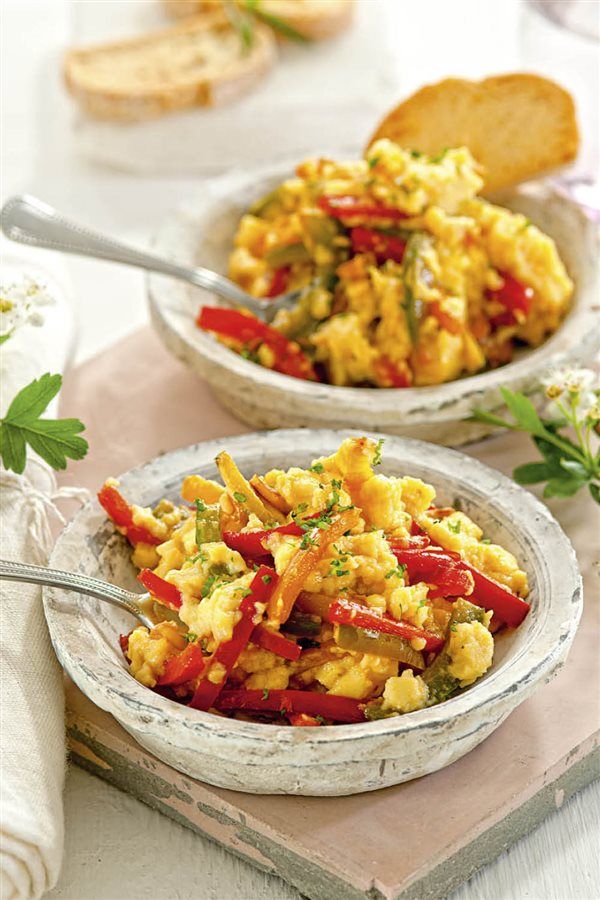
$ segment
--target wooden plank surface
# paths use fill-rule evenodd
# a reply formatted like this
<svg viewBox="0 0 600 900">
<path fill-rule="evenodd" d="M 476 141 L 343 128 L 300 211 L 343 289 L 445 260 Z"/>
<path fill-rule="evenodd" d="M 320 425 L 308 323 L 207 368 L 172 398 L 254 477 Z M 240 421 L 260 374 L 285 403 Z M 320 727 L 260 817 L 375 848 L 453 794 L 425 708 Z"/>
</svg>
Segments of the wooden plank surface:
<svg viewBox="0 0 600 900">
<path fill-rule="evenodd" d="M 108 717 L 71 690 L 69 694 L 69 732 L 74 758 L 86 767 L 195 830 L 206 834 L 263 869 L 277 873 L 310 897 L 441 897 L 532 827 L 582 785 L 598 775 L 597 749 L 599 720 L 597 636 L 600 610 L 596 564 L 598 514 L 590 499 L 583 496 L 576 501 L 554 507 L 577 550 L 584 574 L 586 602 L 583 620 L 567 665 L 556 679 L 523 704 L 487 741 L 453 766 L 417 781 L 367 795 L 339 798 L 262 797 L 226 791 L 191 781 L 148 755 Z M 149 331 L 128 338 L 68 376 L 63 395 L 63 414 L 83 416 L 88 426 L 91 454 L 73 470 L 78 482 L 94 489 L 106 478 L 163 451 L 191 442 L 246 430 L 217 406 L 204 385 L 167 356 Z M 535 458 L 526 439 L 507 435 L 470 449 L 475 456 L 510 473 L 514 464 Z M 444 829 L 430 827 L 444 809 Z M 401 836 L 403 853 L 397 852 Z"/>
</svg>

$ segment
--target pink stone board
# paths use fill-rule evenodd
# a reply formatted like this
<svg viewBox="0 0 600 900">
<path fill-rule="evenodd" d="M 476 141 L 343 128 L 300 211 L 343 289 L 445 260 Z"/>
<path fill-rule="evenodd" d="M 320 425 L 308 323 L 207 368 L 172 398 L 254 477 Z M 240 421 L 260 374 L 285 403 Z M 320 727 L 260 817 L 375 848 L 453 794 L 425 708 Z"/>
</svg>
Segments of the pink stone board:
<svg viewBox="0 0 600 900">
<path fill-rule="evenodd" d="M 311 898 L 440 898 L 538 824 L 541 819 L 600 773 L 598 754 L 600 703 L 598 552 L 599 514 L 589 496 L 575 500 L 558 502 L 552 508 L 575 546 L 584 577 L 585 612 L 567 664 L 555 679 L 522 704 L 490 738 L 455 764 L 425 778 L 369 794 L 337 798 L 257 796 L 211 787 L 182 775 L 144 751 L 109 715 L 96 708 L 70 683 L 67 690 L 68 730 L 73 760 L 187 826 L 210 837 L 257 866 L 277 874 Z M 217 405 L 204 383 L 168 356 L 149 329 L 123 340 L 66 377 L 61 412 L 85 420 L 91 448 L 87 459 L 71 467 L 61 482 L 96 489 L 108 475 L 116 475 L 162 452 L 206 439 L 241 433 L 248 430 Z M 471 454 L 508 474 L 517 463 L 536 459 L 527 437 L 503 435 L 469 449 Z"/>
</svg>

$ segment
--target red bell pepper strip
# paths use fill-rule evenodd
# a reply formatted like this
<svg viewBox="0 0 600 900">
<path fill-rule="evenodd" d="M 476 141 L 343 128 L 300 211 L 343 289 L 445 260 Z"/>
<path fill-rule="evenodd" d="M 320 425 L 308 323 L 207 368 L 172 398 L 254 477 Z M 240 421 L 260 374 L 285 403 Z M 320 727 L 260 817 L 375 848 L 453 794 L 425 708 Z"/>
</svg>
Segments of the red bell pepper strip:
<svg viewBox="0 0 600 900">
<path fill-rule="evenodd" d="M 206 664 L 201 647 L 197 642 L 192 642 L 175 656 L 167 660 L 162 674 L 157 681 L 158 686 L 177 686 L 185 684 L 196 678 L 203 670 Z"/>
<path fill-rule="evenodd" d="M 214 307 L 203 307 L 198 315 L 197 324 L 200 328 L 234 340 L 247 348 L 254 349 L 261 344 L 267 345 L 273 352 L 275 359 L 273 368 L 280 373 L 306 380 L 319 380 L 309 359 L 296 343 L 290 341 L 278 331 L 254 317 L 237 310 Z"/>
<path fill-rule="evenodd" d="M 346 218 L 387 219 L 395 221 L 408 218 L 408 214 L 398 209 L 352 196 L 334 196 L 324 195 L 318 199 L 318 207 L 332 217 L 342 219 Z"/>
<path fill-rule="evenodd" d="M 239 689 L 222 691 L 215 706 L 221 710 L 244 710 L 281 712 L 288 715 L 303 713 L 345 723 L 353 723 L 365 721 L 364 704 L 352 698 L 308 691 L 286 690 L 272 690 L 268 691 Z"/>
<path fill-rule="evenodd" d="M 515 628 L 524 620 L 530 609 L 530 604 L 513 593 L 507 588 L 477 570 L 467 562 L 463 560 L 463 564 L 473 577 L 475 585 L 472 596 L 470 598 L 471 602 L 493 612 L 509 626 Z"/>
<path fill-rule="evenodd" d="M 290 266 L 284 266 L 274 270 L 268 290 L 265 297 L 273 298 L 278 296 L 286 291 L 289 282 Z"/>
<path fill-rule="evenodd" d="M 128 653 L 128 647 L 129 639 L 131 632 L 125 635 L 123 634 L 119 635 L 119 643 L 124 656 L 129 662 L 130 660 Z"/>
<path fill-rule="evenodd" d="M 301 655 L 302 649 L 296 642 L 289 639 L 279 633 L 268 628 L 262 624 L 258 624 L 254 629 L 251 635 L 251 641 L 264 649 L 268 650 L 281 657 L 289 660 L 296 661 Z"/>
<path fill-rule="evenodd" d="M 302 529 L 295 523 L 293 522 L 286 525 L 280 526 L 270 529 L 245 532 L 240 532 L 222 531 L 222 538 L 225 544 L 232 549 L 238 551 L 242 556 L 256 558 L 270 555 L 270 551 L 265 548 L 264 543 L 269 536 L 275 533 L 294 535 L 298 536 L 303 534 Z"/>
<path fill-rule="evenodd" d="M 347 625 L 378 632 L 398 635 L 410 641 L 414 638 L 425 640 L 425 651 L 437 651 L 444 645 L 444 639 L 432 633 L 411 624 L 394 619 L 390 616 L 377 614 L 365 607 L 344 599 L 338 599 L 331 604 L 327 616 L 329 623 Z"/>
<path fill-rule="evenodd" d="M 181 606 L 182 602 L 182 598 L 180 590 L 174 585 L 157 575 L 149 569 L 145 568 L 140 571 L 137 578 L 155 599 L 174 610 L 178 610 Z"/>
<path fill-rule="evenodd" d="M 487 610 L 491 610 L 504 622 L 511 627 L 516 627 L 523 621 L 530 609 L 530 604 L 512 592 L 507 588 L 482 573 L 467 562 L 456 552 L 446 550 L 436 545 L 431 545 L 423 550 L 407 550 L 392 546 L 393 551 L 399 562 L 407 564 L 406 560 L 409 555 L 414 556 L 413 572 L 418 572 L 421 566 L 432 566 L 435 559 L 443 560 L 446 566 L 452 565 L 470 575 L 473 580 L 473 590 L 469 597 L 471 602 Z M 422 563 L 418 561 L 417 557 L 426 555 L 430 559 Z M 409 579 L 411 576 L 411 568 L 409 564 L 408 569 Z"/>
<path fill-rule="evenodd" d="M 530 312 L 534 291 L 506 272 L 502 271 L 498 273 L 503 280 L 502 287 L 487 292 L 487 297 L 500 303 L 505 307 L 505 312 L 493 317 L 491 321 L 494 327 L 517 324 L 525 319 Z"/>
<path fill-rule="evenodd" d="M 430 547 L 420 548 L 402 548 L 392 544 L 393 552 L 400 564 L 406 566 L 409 583 L 424 582 L 435 586 L 439 589 L 430 596 L 467 596 L 473 594 L 473 579 L 466 570 L 460 558 L 453 558 L 447 554 L 441 554 Z"/>
<path fill-rule="evenodd" d="M 389 260 L 401 263 L 403 259 L 406 247 L 406 241 L 399 237 L 387 234 L 383 232 L 363 227 L 356 227 L 351 229 L 350 234 L 351 245 L 354 253 L 373 252 L 379 264 Z"/>
<path fill-rule="evenodd" d="M 412 373 L 406 362 L 398 364 L 393 362 L 385 355 L 381 355 L 374 363 L 374 368 L 377 379 L 381 387 L 402 388 L 406 388 L 412 386 Z"/>
<path fill-rule="evenodd" d="M 316 726 L 321 726 L 323 723 L 316 718 L 305 713 L 293 713 L 288 716 L 290 724 L 297 727 Z"/>
<path fill-rule="evenodd" d="M 97 494 L 97 498 L 111 520 L 119 527 L 125 529 L 125 535 L 132 545 L 140 542 L 155 545 L 162 543 L 164 539 L 154 536 L 147 528 L 134 524 L 132 508 L 125 500 L 118 489 L 112 485 L 105 484 Z"/>
<path fill-rule="evenodd" d="M 234 627 L 231 639 L 220 644 L 207 662 L 203 678 L 200 682 L 189 705 L 195 709 L 207 710 L 213 706 L 238 658 L 250 639 L 255 626 L 256 604 L 266 603 L 277 580 L 277 576 L 274 570 L 266 566 L 261 566 L 254 576 L 250 586 L 250 593 L 242 599 L 239 608 L 241 618 Z M 211 669 L 216 666 L 221 670 L 222 678 L 216 682 L 209 680 Z"/>
</svg>

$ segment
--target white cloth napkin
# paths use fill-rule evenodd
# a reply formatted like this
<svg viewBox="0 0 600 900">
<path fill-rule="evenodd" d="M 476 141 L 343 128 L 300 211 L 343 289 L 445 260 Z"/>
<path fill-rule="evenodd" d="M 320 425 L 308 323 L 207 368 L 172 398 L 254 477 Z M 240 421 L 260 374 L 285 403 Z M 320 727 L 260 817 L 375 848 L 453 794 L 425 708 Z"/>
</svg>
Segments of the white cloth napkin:
<svg viewBox="0 0 600 900">
<path fill-rule="evenodd" d="M 55 884 L 60 870 L 63 846 L 63 818 L 62 795 L 66 761 L 62 673 L 51 646 L 42 607 L 41 588 L 2 580 L 0 584 L 0 896 L 5 900 L 36 899 Z M 47 285 L 56 302 L 44 309 L 45 323 L 38 327 L 26 323 L 0 349 L 1 415 L 19 389 L 44 372 L 62 372 L 68 362 L 73 338 L 73 316 L 60 280 L 26 261 L 27 250 L 19 258 L 3 258 L 2 280 L 17 279 L 22 272 Z M 23 476 L 0 469 L 0 553 L 6 559 L 45 565 L 53 542 L 48 522 L 57 494 L 54 473 L 40 460 L 30 458 Z"/>
</svg>

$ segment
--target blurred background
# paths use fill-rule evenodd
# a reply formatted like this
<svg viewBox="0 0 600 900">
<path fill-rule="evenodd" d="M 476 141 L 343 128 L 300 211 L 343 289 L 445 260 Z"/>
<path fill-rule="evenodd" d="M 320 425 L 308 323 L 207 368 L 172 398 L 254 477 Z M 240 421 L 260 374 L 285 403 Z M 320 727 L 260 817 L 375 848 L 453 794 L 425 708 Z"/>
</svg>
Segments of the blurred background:
<svg viewBox="0 0 600 900">
<path fill-rule="evenodd" d="M 63 55 L 68 48 L 143 34 L 172 23 L 159 0 L 2 0 L 2 200 L 14 192 L 32 192 L 74 218 L 138 244 L 146 243 L 166 212 L 198 187 L 202 180 L 230 167 L 251 167 L 280 156 L 295 160 L 309 152 L 360 150 L 381 114 L 421 85 L 450 75 L 477 78 L 506 71 L 530 70 L 554 77 L 575 95 L 584 144 L 577 165 L 567 174 L 587 201 L 598 170 L 598 35 L 600 8 L 596 0 L 418 0 L 356 0 L 353 24 L 329 40 L 300 45 L 279 42 L 278 62 L 252 91 L 219 109 L 194 109 L 139 123 L 123 124 L 94 120 L 85 115 L 67 93 L 62 76 Z M 100 283 L 94 262 L 72 258 L 65 261 L 81 317 L 77 360 L 83 360 L 142 323 L 146 317 L 142 274 L 117 267 L 104 266 Z"/>
</svg>

